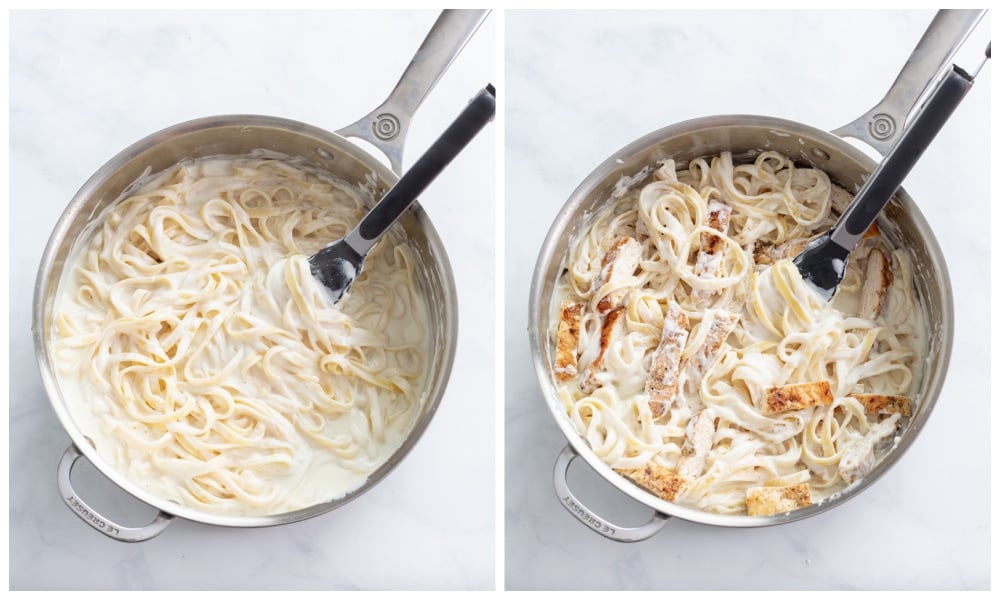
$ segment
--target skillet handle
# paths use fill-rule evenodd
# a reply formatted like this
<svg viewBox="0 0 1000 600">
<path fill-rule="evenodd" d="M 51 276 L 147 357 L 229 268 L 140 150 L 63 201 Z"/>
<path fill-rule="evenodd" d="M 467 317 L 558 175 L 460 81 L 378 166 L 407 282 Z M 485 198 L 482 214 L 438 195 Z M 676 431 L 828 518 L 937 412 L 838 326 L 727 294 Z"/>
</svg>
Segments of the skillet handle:
<svg viewBox="0 0 1000 600">
<path fill-rule="evenodd" d="M 387 99 L 370 113 L 354 123 L 335 132 L 341 136 L 360 138 L 372 144 L 385 154 L 393 171 L 398 175 L 402 173 L 402 151 L 411 118 L 423 101 L 487 16 L 491 10 L 471 10 L 445 9 L 440 15 Z"/>
<path fill-rule="evenodd" d="M 570 490 L 566 478 L 569 467 L 573 460 L 579 457 L 571 445 L 566 445 L 556 459 L 554 470 L 554 487 L 563 507 L 582 523 L 603 536 L 616 542 L 635 542 L 644 540 L 656 534 L 666 525 L 669 515 L 655 512 L 647 523 L 638 527 L 624 527 L 613 524 L 599 516 L 580 502 Z"/>
<path fill-rule="evenodd" d="M 496 93 L 494 86 L 488 83 L 466 106 L 455 120 L 379 201 L 348 235 L 347 240 L 358 253 L 364 256 L 382 235 L 423 192 L 436 177 L 444 170 L 495 115 Z"/>
<path fill-rule="evenodd" d="M 70 444 L 60 460 L 57 472 L 57 482 L 62 497 L 67 506 L 83 521 L 98 531 L 115 540 L 127 542 L 139 542 L 148 540 L 158 535 L 172 522 L 173 516 L 161 511 L 151 523 L 142 527 L 134 528 L 122 526 L 113 522 L 99 514 L 81 499 L 72 486 L 71 479 L 71 471 L 77 460 L 83 456 L 75 445 Z"/>
<path fill-rule="evenodd" d="M 864 142 L 885 156 L 897 140 L 907 117 L 925 91 L 942 76 L 962 43 L 974 29 L 986 11 L 982 10 L 962 10 L 945 9 L 939 10 L 883 99 L 878 104 L 856 120 L 831 132 L 841 137 L 852 137 Z"/>
</svg>

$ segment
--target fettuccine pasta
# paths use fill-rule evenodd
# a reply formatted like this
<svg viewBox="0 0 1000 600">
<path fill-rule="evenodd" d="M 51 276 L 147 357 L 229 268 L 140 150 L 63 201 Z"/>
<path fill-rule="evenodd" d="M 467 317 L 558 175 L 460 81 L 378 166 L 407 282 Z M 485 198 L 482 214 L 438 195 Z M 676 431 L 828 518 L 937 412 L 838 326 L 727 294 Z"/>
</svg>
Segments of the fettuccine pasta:
<svg viewBox="0 0 1000 600">
<path fill-rule="evenodd" d="M 649 182 L 623 195 L 596 214 L 571 242 L 551 304 L 553 374 L 568 417 L 596 454 L 621 474 L 669 501 L 720 514 L 772 515 L 820 502 L 864 477 L 891 446 L 913 409 L 925 348 L 923 316 L 915 296 L 910 261 L 876 226 L 848 260 L 846 277 L 832 303 L 824 302 L 802 278 L 790 260 L 817 234 L 829 228 L 851 197 L 821 170 L 799 167 L 776 152 L 763 152 L 750 164 L 735 165 L 730 154 L 693 161 L 681 172 L 670 159 L 659 164 Z"/>
<path fill-rule="evenodd" d="M 270 156 L 187 161 L 158 175 L 105 212 L 97 227 L 75 247 L 56 299 L 52 342 L 59 369 L 59 383 L 75 420 L 103 458 L 133 482 L 161 498 L 212 513 L 246 515 L 280 514 L 337 498 L 361 485 L 401 444 L 421 407 L 429 317 L 414 259 L 406 245 L 387 235 L 374 247 L 350 293 L 336 305 L 310 271 L 307 256 L 346 234 L 366 211 L 357 190 Z"/>
</svg>

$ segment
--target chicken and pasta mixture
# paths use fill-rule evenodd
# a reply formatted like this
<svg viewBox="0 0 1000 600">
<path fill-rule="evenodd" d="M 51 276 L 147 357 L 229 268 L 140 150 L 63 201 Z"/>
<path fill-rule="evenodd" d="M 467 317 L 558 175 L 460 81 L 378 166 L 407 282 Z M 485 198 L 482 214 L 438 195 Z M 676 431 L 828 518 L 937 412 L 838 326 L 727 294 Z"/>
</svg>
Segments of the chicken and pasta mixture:
<svg viewBox="0 0 1000 600">
<path fill-rule="evenodd" d="M 763 152 L 752 163 L 736 165 L 730 153 L 693 161 L 680 171 L 672 160 L 659 162 L 650 182 L 626 193 L 600 211 L 571 242 L 551 306 L 552 362 L 559 395 L 570 419 L 595 452 L 617 472 L 665 500 L 719 514 L 771 515 L 791 511 L 827 499 L 865 476 L 894 445 L 906 419 L 911 416 L 926 344 L 922 312 L 913 288 L 911 262 L 875 225 L 849 258 L 845 278 L 832 302 L 825 302 L 799 274 L 792 260 L 811 240 L 831 227 L 852 196 L 820 170 L 800 167 L 776 152 Z"/>
</svg>

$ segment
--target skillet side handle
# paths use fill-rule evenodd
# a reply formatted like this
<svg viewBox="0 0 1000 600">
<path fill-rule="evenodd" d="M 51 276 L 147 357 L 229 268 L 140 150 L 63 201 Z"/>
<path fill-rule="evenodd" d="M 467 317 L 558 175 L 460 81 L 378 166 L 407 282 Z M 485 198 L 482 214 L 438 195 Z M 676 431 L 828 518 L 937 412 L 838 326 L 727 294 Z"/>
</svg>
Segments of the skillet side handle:
<svg viewBox="0 0 1000 600">
<path fill-rule="evenodd" d="M 837 136 L 854 138 L 864 142 L 885 156 L 897 140 L 907 117 L 925 91 L 941 77 L 962 43 L 974 29 L 986 11 L 944 9 L 939 10 L 913 51 L 886 95 L 878 104 L 856 120 L 832 131 Z"/>
<path fill-rule="evenodd" d="M 377 147 L 389 160 L 391 168 L 397 175 L 402 174 L 402 155 L 405 139 L 411 119 L 427 95 L 474 34 L 490 12 L 485 10 L 446 9 L 440 15 L 387 99 L 370 113 L 356 122 L 335 132 L 341 136 L 360 138 Z"/>
<path fill-rule="evenodd" d="M 158 535 L 172 522 L 174 516 L 160 511 L 154 521 L 142 527 L 132 528 L 119 525 L 100 515 L 80 498 L 73 488 L 71 482 L 71 472 L 76 461 L 83 456 L 75 445 L 71 444 L 63 454 L 57 470 L 57 482 L 62 497 L 67 506 L 83 521 L 101 533 L 116 540 L 126 542 L 139 542 L 148 540 Z"/>
<path fill-rule="evenodd" d="M 611 540 L 619 542 L 635 542 L 644 540 L 658 533 L 666 524 L 669 516 L 655 512 L 647 523 L 638 527 L 624 527 L 613 524 L 597 515 L 578 500 L 574 494 L 569 489 L 566 477 L 570 463 L 579 456 L 569 444 L 560 453 L 556 460 L 554 470 L 554 486 L 557 494 L 564 508 L 579 521 L 594 531 Z"/>
</svg>

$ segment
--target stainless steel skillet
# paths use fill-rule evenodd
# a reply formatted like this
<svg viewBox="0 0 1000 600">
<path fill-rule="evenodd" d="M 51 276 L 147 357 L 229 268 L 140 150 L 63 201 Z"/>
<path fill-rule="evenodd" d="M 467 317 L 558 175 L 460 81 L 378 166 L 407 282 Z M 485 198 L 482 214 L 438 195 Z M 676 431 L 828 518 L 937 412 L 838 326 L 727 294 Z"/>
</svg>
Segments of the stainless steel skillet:
<svg viewBox="0 0 1000 600">
<path fill-rule="evenodd" d="M 908 248 L 917 272 L 916 289 L 932 326 L 927 365 L 917 393 L 919 407 L 906 426 L 897 448 L 867 477 L 835 499 L 794 512 L 768 517 L 754 517 L 712 514 L 664 501 L 617 474 L 590 449 L 571 423 L 556 392 L 551 353 L 554 325 L 550 309 L 554 290 L 569 243 L 588 223 L 588 218 L 612 200 L 623 182 L 641 186 L 650 166 L 668 157 L 676 160 L 680 169 L 693 159 L 731 151 L 736 162 L 748 162 L 765 149 L 781 152 L 802 164 L 825 170 L 835 182 L 855 192 L 877 163 L 845 138 L 859 139 L 881 154 L 890 149 L 903 122 L 930 84 L 943 73 L 963 40 L 969 35 L 985 11 L 971 11 L 940 11 L 924 34 L 885 97 L 876 106 L 856 120 L 830 133 L 803 123 L 773 117 L 750 115 L 724 115 L 704 117 L 668 126 L 643 136 L 611 155 L 588 176 L 570 196 L 553 223 L 539 253 L 529 297 L 529 338 L 534 366 L 549 409 L 568 442 L 555 464 L 554 483 L 560 502 L 575 518 L 604 536 L 619 541 L 640 541 L 658 532 L 670 516 L 705 524 L 734 527 L 752 527 L 780 524 L 812 516 L 845 502 L 873 483 L 896 462 L 913 441 L 929 417 L 944 382 L 952 341 L 953 316 L 951 289 L 943 256 L 930 228 L 911 197 L 901 188 L 880 221 L 897 246 Z M 574 495 L 566 480 L 566 469 L 578 457 L 620 491 L 654 511 L 648 523 L 638 527 L 622 527 L 594 512 Z"/>
<path fill-rule="evenodd" d="M 404 444 L 359 488 L 339 498 L 290 513 L 258 517 L 216 515 L 188 508 L 148 493 L 100 457 L 67 408 L 72 399 L 60 387 L 50 343 L 52 304 L 74 243 L 101 214 L 143 176 L 169 168 L 182 160 L 217 155 L 245 155 L 260 149 L 294 157 L 331 176 L 351 183 L 368 184 L 379 194 L 397 182 L 401 168 L 403 142 L 412 115 L 488 14 L 482 10 L 451 10 L 442 13 L 386 101 L 361 120 L 334 133 L 306 123 L 265 115 L 228 115 L 209 117 L 177 124 L 139 140 L 108 161 L 77 192 L 55 226 L 40 263 L 34 291 L 32 330 L 37 362 L 53 409 L 72 441 L 58 465 L 57 481 L 62 497 L 72 511 L 92 527 L 114 539 L 133 542 L 150 539 L 164 530 L 175 516 L 206 524 L 234 527 L 276 526 L 320 515 L 353 500 L 382 480 L 409 452 L 426 429 L 443 396 L 454 358 L 458 323 L 457 299 L 451 268 L 444 245 L 424 211 L 417 204 L 395 225 L 393 234 L 409 243 L 420 264 L 421 285 L 431 308 L 432 355 L 422 394 L 422 407 Z M 159 511 L 153 522 L 141 527 L 127 527 L 93 509 L 74 489 L 71 478 L 72 466 L 83 456 L 120 488 Z M 347 138 L 361 137 L 386 154 L 392 169 Z"/>
</svg>

